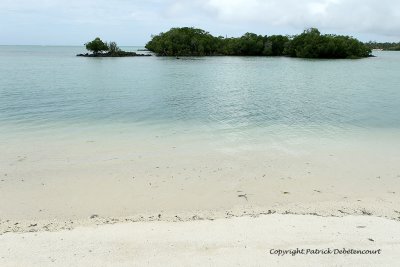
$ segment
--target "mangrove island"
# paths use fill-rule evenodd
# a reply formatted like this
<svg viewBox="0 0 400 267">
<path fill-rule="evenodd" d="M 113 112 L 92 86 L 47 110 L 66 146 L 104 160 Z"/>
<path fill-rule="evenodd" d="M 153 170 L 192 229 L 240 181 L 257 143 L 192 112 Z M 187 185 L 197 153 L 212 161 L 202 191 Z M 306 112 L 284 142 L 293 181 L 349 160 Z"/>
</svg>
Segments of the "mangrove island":
<svg viewBox="0 0 400 267">
<path fill-rule="evenodd" d="M 201 29 L 190 27 L 184 27 L 180 28 L 173 28 L 166 32 L 153 36 L 151 40 L 146 44 L 145 48 L 159 56 L 267 56 L 283 56 L 303 58 L 349 59 L 356 58 L 371 57 L 371 48 L 355 38 L 348 36 L 325 34 L 321 34 L 319 30 L 315 28 L 311 28 L 298 35 L 290 36 L 277 35 L 265 36 L 249 33 L 237 38 L 233 37 L 227 38 L 220 36 L 216 37 Z"/>
</svg>

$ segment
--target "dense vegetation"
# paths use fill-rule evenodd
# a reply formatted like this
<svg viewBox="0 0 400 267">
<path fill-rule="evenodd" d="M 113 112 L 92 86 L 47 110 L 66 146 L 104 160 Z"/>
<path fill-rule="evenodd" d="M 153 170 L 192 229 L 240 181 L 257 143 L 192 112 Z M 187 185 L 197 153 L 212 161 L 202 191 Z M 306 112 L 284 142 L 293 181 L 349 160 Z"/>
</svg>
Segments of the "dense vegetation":
<svg viewBox="0 0 400 267">
<path fill-rule="evenodd" d="M 152 40 L 147 43 L 146 48 L 160 56 L 204 56 L 221 55 L 244 56 L 285 56 L 307 58 L 356 58 L 367 57 L 371 55 L 371 49 L 356 39 L 348 36 L 328 35 L 323 35 L 315 28 L 308 29 L 299 35 L 289 37 L 280 35 L 264 36 L 251 33 L 247 33 L 238 38 L 225 38 L 221 36 L 215 37 L 205 31 L 200 29 L 184 27 L 185 28 L 172 28 L 167 32 L 152 36 Z"/>
<path fill-rule="evenodd" d="M 85 44 L 85 46 L 87 50 L 93 52 L 93 54 L 78 54 L 78 56 L 95 57 L 118 57 L 137 56 L 143 56 L 134 52 L 128 52 L 121 50 L 115 42 L 111 42 L 107 43 L 102 41 L 98 36 L 97 38 L 96 38 L 92 41 Z"/>
<path fill-rule="evenodd" d="M 321 35 L 317 28 L 311 28 L 296 36 L 288 43 L 284 53 L 292 57 L 311 58 L 358 58 L 370 56 L 371 50 L 358 40 L 348 36 L 330 35 Z"/>
<path fill-rule="evenodd" d="M 373 42 L 369 42 L 364 44 L 371 49 L 380 49 L 390 51 L 400 51 L 400 42 L 398 43 L 394 43 L 387 42 L 383 43 Z"/>
</svg>

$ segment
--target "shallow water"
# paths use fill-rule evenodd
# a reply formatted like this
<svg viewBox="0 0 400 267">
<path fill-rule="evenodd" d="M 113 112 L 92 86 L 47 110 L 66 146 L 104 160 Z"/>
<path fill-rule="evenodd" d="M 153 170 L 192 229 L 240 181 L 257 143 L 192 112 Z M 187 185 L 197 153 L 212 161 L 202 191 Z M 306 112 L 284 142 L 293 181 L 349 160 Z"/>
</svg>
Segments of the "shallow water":
<svg viewBox="0 0 400 267">
<path fill-rule="evenodd" d="M 303 135 L 334 136 L 349 131 L 367 129 L 400 129 L 400 52 L 376 52 L 377 57 L 358 60 L 310 60 L 286 58 L 244 57 L 168 58 L 153 57 L 137 58 L 80 58 L 73 55 L 85 51 L 80 47 L 0 46 L 0 133 L 7 135 L 41 135 L 63 133 L 78 134 L 82 132 L 114 132 L 116 128 L 135 131 L 171 132 L 225 136 L 275 135 L 284 140 L 283 134 L 297 133 Z M 126 49 L 133 50 L 138 48 L 132 47 Z"/>
</svg>

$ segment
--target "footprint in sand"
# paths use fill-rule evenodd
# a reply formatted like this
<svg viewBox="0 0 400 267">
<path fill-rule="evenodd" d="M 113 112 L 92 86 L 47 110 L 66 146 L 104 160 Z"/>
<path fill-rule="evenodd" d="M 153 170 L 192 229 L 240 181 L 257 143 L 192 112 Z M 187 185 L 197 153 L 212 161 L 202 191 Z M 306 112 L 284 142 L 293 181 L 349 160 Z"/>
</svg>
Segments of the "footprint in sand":
<svg viewBox="0 0 400 267">
<path fill-rule="evenodd" d="M 246 199 L 246 201 L 248 201 L 247 194 L 242 194 L 238 195 L 238 197 L 242 197 Z"/>
</svg>

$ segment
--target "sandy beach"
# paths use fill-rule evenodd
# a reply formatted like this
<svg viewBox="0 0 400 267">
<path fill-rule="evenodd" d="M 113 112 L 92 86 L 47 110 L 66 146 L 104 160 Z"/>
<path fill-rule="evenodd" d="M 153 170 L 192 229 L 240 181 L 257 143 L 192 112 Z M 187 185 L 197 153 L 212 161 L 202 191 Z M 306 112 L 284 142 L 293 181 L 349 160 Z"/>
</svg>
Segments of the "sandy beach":
<svg viewBox="0 0 400 267">
<path fill-rule="evenodd" d="M 46 232 L 15 234 L 8 233 L 0 236 L 0 266 L 11 266 L 267 266 L 391 266 L 400 259 L 400 229 L 398 221 L 366 216 L 348 216 L 341 218 L 304 215 L 264 215 L 257 217 L 245 217 L 226 219 L 189 221 L 185 222 L 167 222 L 161 221 L 153 222 L 119 223 L 110 225 L 79 227 L 71 231 Z"/>
<path fill-rule="evenodd" d="M 236 146 L 235 150 L 228 150 L 231 144 L 205 141 L 192 135 L 182 135 L 178 138 L 165 135 L 154 136 L 122 135 L 112 138 L 107 136 L 95 135 L 65 139 L 39 138 L 13 142 L 10 138 L 2 151 L 8 152 L 1 158 L 0 205 L 0 232 L 17 232 L 55 230 L 90 224 L 92 215 L 104 222 L 115 220 L 149 221 L 158 220 L 176 221 L 203 218 L 215 219 L 250 214 L 290 213 L 295 214 L 316 214 L 325 216 L 372 215 L 397 220 L 400 216 L 398 205 L 400 198 L 400 171 L 397 163 L 400 158 L 400 145 L 397 141 L 397 132 L 389 133 L 376 133 L 373 139 L 358 135 L 342 140 L 329 140 L 318 138 L 296 141 L 294 137 L 291 144 L 277 147 L 273 141 L 260 144 Z"/>
<path fill-rule="evenodd" d="M 184 135 L 177 139 L 168 135 L 122 137 L 111 140 L 108 136 L 95 135 L 65 140 L 37 137 L 12 145 L 12 139 L 8 141 L 6 157 L 1 160 L 2 178 L 0 188 L 0 241 L 0 266 L 144 266 L 228 265 L 232 266 L 293 265 L 308 266 L 313 263 L 328 266 L 342 266 L 358 264 L 365 266 L 385 266 L 397 259 L 400 243 L 398 238 L 400 211 L 398 207 L 400 171 L 396 163 L 400 158 L 397 132 L 376 133 L 374 140 L 363 136 L 347 137 L 347 141 L 316 138 L 304 140 L 291 139 L 284 149 L 273 142 L 239 146 L 234 150 L 227 149 L 231 144 L 194 140 L 194 136 Z M 341 254 L 282 256 L 270 255 L 270 249 L 357 249 L 382 250 L 380 255 L 345 255 Z"/>
</svg>

